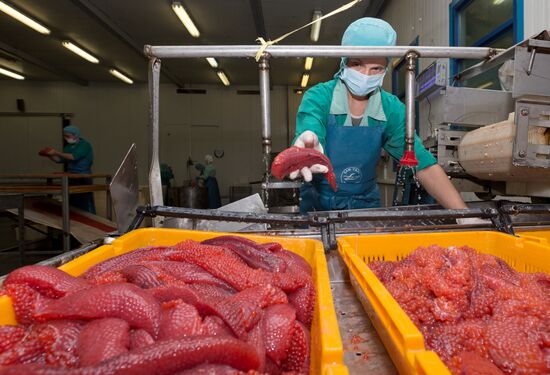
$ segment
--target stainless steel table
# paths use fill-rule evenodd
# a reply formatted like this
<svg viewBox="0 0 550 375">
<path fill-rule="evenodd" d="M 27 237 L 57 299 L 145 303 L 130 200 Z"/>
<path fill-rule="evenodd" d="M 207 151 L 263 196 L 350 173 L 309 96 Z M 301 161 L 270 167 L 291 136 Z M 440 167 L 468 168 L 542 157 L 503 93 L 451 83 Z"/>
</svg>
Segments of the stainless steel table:
<svg viewBox="0 0 550 375">
<path fill-rule="evenodd" d="M 0 174 L 0 189 L 0 193 L 14 193 L 24 195 L 34 195 L 38 194 L 57 195 L 61 195 L 62 207 L 63 239 L 63 252 L 70 251 L 70 219 L 69 196 L 71 194 L 103 191 L 107 192 L 106 206 L 108 219 L 112 219 L 112 205 L 109 191 L 109 187 L 111 176 L 107 174 L 81 174 L 59 173 L 45 173 L 41 174 L 26 173 L 22 174 Z M 86 178 L 90 179 L 105 178 L 105 184 L 80 185 L 72 186 L 69 185 L 69 179 L 83 179 Z M 19 183 L 12 183 L 15 179 Z M 41 181 L 42 183 L 36 183 Z"/>
</svg>

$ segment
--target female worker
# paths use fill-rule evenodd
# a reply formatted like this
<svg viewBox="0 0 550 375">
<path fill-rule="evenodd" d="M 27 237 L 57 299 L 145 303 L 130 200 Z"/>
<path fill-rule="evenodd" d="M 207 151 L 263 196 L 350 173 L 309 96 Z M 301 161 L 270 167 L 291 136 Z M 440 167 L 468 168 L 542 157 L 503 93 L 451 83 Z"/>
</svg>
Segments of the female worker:
<svg viewBox="0 0 550 375">
<path fill-rule="evenodd" d="M 85 139 L 80 137 L 80 131 L 78 127 L 74 126 L 67 126 L 63 128 L 63 135 L 66 143 L 62 152 L 50 147 L 43 149 L 40 153 L 40 155 L 49 157 L 53 161 L 57 163 L 66 163 L 67 166 L 66 171 L 73 174 L 92 174 L 91 167 L 93 163 L 93 150 L 91 144 Z M 95 214 L 96 214 L 93 193 L 89 192 L 87 193 L 71 194 L 69 199 L 70 205 Z M 68 181 L 72 185 L 89 185 L 93 184 L 92 178 L 75 178 Z"/>
<path fill-rule="evenodd" d="M 326 154 L 333 165 L 339 190 L 335 193 L 320 173 L 328 172 L 325 166 L 317 165 L 290 173 L 292 180 L 301 174 L 306 182 L 301 190 L 301 211 L 354 209 L 380 207 L 380 197 L 376 179 L 376 167 L 382 147 L 398 162 L 403 155 L 405 146 L 405 106 L 399 99 L 381 88 L 387 69 L 387 58 L 349 58 L 343 57 L 338 71 L 333 80 L 315 85 L 305 93 L 297 114 L 295 146 L 313 148 Z M 462 199 L 432 155 L 424 148 L 416 135 L 415 152 L 419 163 L 417 177 L 426 190 L 445 208 L 467 208 Z M 394 46 L 396 42 L 396 32 L 388 23 L 380 19 L 366 17 L 353 22 L 345 31 L 342 40 L 343 46 Z"/>
</svg>

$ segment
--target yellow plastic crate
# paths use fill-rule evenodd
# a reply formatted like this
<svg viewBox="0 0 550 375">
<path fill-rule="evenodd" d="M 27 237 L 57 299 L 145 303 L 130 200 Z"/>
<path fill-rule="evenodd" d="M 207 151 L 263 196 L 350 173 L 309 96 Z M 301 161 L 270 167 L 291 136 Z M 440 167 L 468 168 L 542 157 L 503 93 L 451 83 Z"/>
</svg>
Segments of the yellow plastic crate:
<svg viewBox="0 0 550 375">
<path fill-rule="evenodd" d="M 317 298 L 311 332 L 311 374 L 340 375 L 348 375 L 347 367 L 343 365 L 343 347 L 340 335 L 330 287 L 328 270 L 322 244 L 316 240 L 279 237 L 247 235 L 241 236 L 261 243 L 274 242 L 280 243 L 284 248 L 302 256 L 312 267 L 314 280 L 317 290 Z M 120 255 L 141 247 L 150 246 L 169 246 L 188 239 L 198 241 L 226 234 L 222 233 L 168 229 L 145 228 L 133 231 L 117 239 L 110 245 L 104 245 L 58 268 L 76 277 L 95 264 L 115 256 Z M 0 297 L 0 325 L 16 324 L 15 317 L 11 301 L 8 297 Z"/>
<path fill-rule="evenodd" d="M 550 228 L 541 229 L 537 230 L 526 230 L 519 228 L 517 229 L 516 230 L 516 234 L 521 237 L 527 237 L 533 240 L 537 240 L 539 241 L 541 245 L 549 246 L 550 248 Z"/>
<path fill-rule="evenodd" d="M 366 298 L 360 298 L 363 305 L 398 370 L 402 374 L 451 374 L 436 353 L 425 348 L 423 336 L 389 292 L 369 268 L 367 264 L 376 260 L 394 261 L 401 260 L 421 245 L 425 247 L 436 244 L 443 247 L 468 245 L 480 252 L 497 256 L 505 261 L 518 272 L 543 272 L 550 273 L 550 248 L 546 247 L 539 239 L 528 237 L 516 237 L 497 232 L 481 231 L 472 232 L 450 232 L 403 234 L 363 235 L 346 236 L 338 238 L 338 248 L 348 268 L 353 282 L 359 287 Z"/>
</svg>

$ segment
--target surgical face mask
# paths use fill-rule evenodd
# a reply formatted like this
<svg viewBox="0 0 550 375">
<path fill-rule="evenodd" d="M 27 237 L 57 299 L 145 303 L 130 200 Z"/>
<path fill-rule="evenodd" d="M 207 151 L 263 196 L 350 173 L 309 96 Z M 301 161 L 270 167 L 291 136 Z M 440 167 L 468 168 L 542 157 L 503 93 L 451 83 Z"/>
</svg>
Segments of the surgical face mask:
<svg viewBox="0 0 550 375">
<path fill-rule="evenodd" d="M 346 85 L 353 95 L 362 97 L 367 95 L 382 85 L 385 76 L 385 72 L 381 74 L 371 75 L 366 75 L 361 73 L 354 69 L 345 66 L 340 78 L 343 80 Z"/>
<path fill-rule="evenodd" d="M 74 144 L 78 141 L 77 140 L 76 138 L 69 137 L 65 137 L 65 141 L 69 144 Z"/>
</svg>

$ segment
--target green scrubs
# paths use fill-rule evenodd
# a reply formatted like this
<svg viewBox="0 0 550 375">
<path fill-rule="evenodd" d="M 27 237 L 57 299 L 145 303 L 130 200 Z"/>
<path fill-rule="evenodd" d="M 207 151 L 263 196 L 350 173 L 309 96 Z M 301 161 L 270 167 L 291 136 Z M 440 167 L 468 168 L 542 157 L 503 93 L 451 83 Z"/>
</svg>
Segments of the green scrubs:
<svg viewBox="0 0 550 375">
<path fill-rule="evenodd" d="M 216 171 L 215 167 L 211 164 L 207 164 L 204 168 L 202 175 L 206 178 L 211 177 L 215 177 L 216 175 Z"/>
<path fill-rule="evenodd" d="M 71 154 L 75 160 L 66 160 L 67 164 L 67 172 L 71 173 L 84 174 L 91 174 L 91 167 L 93 163 L 93 152 L 91 144 L 87 140 L 80 138 L 78 143 L 65 145 L 63 151 L 65 153 Z"/>
<path fill-rule="evenodd" d="M 62 162 L 67 162 L 67 172 L 77 174 L 92 174 L 91 168 L 93 163 L 93 152 L 91 144 L 83 138 L 80 138 L 78 142 L 74 144 L 68 144 L 64 146 L 63 152 L 73 155 L 74 160 L 69 160 L 63 159 Z M 93 192 L 89 192 L 87 193 L 71 194 L 69 200 L 70 205 L 76 207 L 94 214 L 96 213 Z M 71 185 L 89 185 L 93 184 L 93 179 L 89 178 L 77 178 L 68 180 Z"/>
<path fill-rule="evenodd" d="M 314 132 L 325 149 L 326 143 L 327 125 L 329 116 L 334 115 L 337 126 L 352 126 L 348 103 L 347 89 L 345 85 L 338 77 L 333 80 L 315 85 L 305 93 L 297 114 L 296 131 L 296 137 L 307 130 Z M 377 89 L 371 96 L 362 120 L 359 126 L 368 126 L 368 117 L 383 122 L 384 129 L 382 146 L 397 162 L 402 158 L 405 147 L 405 105 L 395 96 L 381 89 Z M 418 171 L 435 164 L 436 160 L 430 152 L 425 149 L 417 135 L 415 135 L 415 152 L 419 163 Z"/>
</svg>

